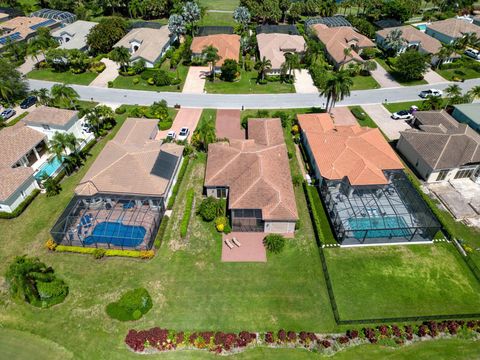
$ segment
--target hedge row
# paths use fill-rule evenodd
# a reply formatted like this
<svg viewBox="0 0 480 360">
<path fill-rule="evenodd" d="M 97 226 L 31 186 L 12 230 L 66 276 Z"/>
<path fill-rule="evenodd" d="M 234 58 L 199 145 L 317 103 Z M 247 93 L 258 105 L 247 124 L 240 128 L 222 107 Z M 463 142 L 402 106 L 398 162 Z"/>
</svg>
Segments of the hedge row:
<svg viewBox="0 0 480 360">
<path fill-rule="evenodd" d="M 160 248 L 161 244 L 163 240 L 164 234 L 166 230 L 169 221 L 169 217 L 165 215 L 162 219 L 157 236 L 154 242 L 154 246 L 156 249 Z"/>
<path fill-rule="evenodd" d="M 132 250 L 110 249 L 105 249 L 104 256 L 111 257 L 126 257 L 148 259 L 153 258 L 154 254 L 154 250 L 146 250 L 142 251 Z M 59 252 L 69 252 L 85 254 L 90 254 L 94 255 L 99 250 L 96 248 L 92 248 L 86 247 L 76 246 L 56 245 L 52 250 Z"/>
<path fill-rule="evenodd" d="M 40 190 L 38 189 L 34 189 L 32 193 L 23 200 L 14 211 L 10 213 L 8 212 L 0 212 L 0 219 L 10 219 L 18 217 L 26 208 L 35 198 L 40 192 Z"/>
<path fill-rule="evenodd" d="M 184 157 L 183 163 L 180 169 L 177 180 L 173 188 L 172 193 L 170 197 L 168 202 L 167 209 L 172 209 L 174 203 L 177 195 L 183 178 L 187 169 L 188 163 L 189 163 L 189 159 L 188 157 Z"/>
<path fill-rule="evenodd" d="M 185 211 L 183 215 L 182 222 L 181 220 L 180 233 L 182 238 L 185 238 L 187 234 L 188 226 L 191 215 L 194 197 L 195 193 L 193 188 L 191 188 L 187 191 L 186 198 Z"/>
<path fill-rule="evenodd" d="M 310 205 L 313 223 L 316 229 L 318 235 L 322 244 L 332 244 L 336 245 L 337 243 L 333 234 L 326 214 L 318 192 L 315 186 L 310 186 L 304 183 L 304 188 L 308 198 L 308 201 Z"/>
</svg>

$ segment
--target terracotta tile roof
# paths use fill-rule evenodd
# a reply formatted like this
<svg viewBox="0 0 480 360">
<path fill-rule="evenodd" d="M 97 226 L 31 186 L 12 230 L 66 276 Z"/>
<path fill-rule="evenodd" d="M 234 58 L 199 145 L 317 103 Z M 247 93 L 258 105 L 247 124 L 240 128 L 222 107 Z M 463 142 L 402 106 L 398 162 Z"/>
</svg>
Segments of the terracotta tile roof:
<svg viewBox="0 0 480 360">
<path fill-rule="evenodd" d="M 257 35 L 257 41 L 260 54 L 260 58 L 265 57 L 271 61 L 273 69 L 279 69 L 285 61 L 285 53 L 303 53 L 306 49 L 306 44 L 303 36 L 277 33 L 263 33 Z"/>
<path fill-rule="evenodd" d="M 313 153 L 313 157 L 321 175 L 327 179 L 340 180 L 347 177 L 351 185 L 370 185 L 387 184 L 388 180 L 384 174 L 383 170 L 403 169 L 403 165 L 389 145 L 385 140 L 379 130 L 355 125 L 335 125 L 329 114 L 301 114 L 297 115 L 300 127 Z"/>
<path fill-rule="evenodd" d="M 46 138 L 45 134 L 27 127 L 24 123 L 20 122 L 12 126 L 3 128 L 0 132 L 0 167 L 12 167 L 18 160 L 39 143 Z"/>
<path fill-rule="evenodd" d="M 216 64 L 216 66 L 221 66 L 226 59 L 232 59 L 237 61 L 239 60 L 240 44 L 240 36 L 233 34 L 215 34 L 217 35 L 212 35 L 196 37 L 192 40 L 191 49 L 192 53 L 197 54 L 201 54 L 202 50 L 206 47 L 211 45 L 218 49 L 218 55 L 220 56 L 220 60 Z"/>
<path fill-rule="evenodd" d="M 78 111 L 63 109 L 56 108 L 44 106 L 40 106 L 28 113 L 28 115 L 22 120 L 27 124 L 32 124 L 39 125 L 46 124 L 51 125 L 64 126 L 68 124 L 74 116 L 78 115 Z"/>
<path fill-rule="evenodd" d="M 426 52 L 431 54 L 435 54 L 439 51 L 442 46 L 440 41 L 426 34 L 415 27 L 410 25 L 405 25 L 407 26 L 402 26 L 384 29 L 376 32 L 378 35 L 385 39 L 392 31 L 397 30 L 402 31 L 402 38 L 406 40 L 409 43 L 416 42 L 420 43 L 421 48 Z"/>
<path fill-rule="evenodd" d="M 75 190 L 76 194 L 88 196 L 98 193 L 121 193 L 135 195 L 163 196 L 171 180 L 157 175 L 153 171 L 156 162 L 162 152 L 170 154 L 178 158 L 182 157 L 183 147 L 172 143 L 163 144 L 158 141 L 154 140 L 157 130 L 157 120 L 149 119 L 128 118 L 113 140 L 108 142 Z"/>
<path fill-rule="evenodd" d="M 21 167 L 13 168 L 0 168 L 0 201 L 4 201 L 8 199 L 25 181 L 33 175 L 33 169 L 29 167 L 25 167 Z"/>
<path fill-rule="evenodd" d="M 22 40 L 37 32 L 33 28 L 32 30 L 31 26 L 37 25 L 46 21 L 47 19 L 39 17 L 29 17 L 19 16 L 1 23 L 0 24 L 0 28 L 5 30 L 6 32 L 0 36 L 0 38 L 11 34 L 18 33 Z M 59 23 L 55 22 L 53 25 L 54 26 Z M 51 25 L 48 27 L 53 27 Z"/>
<path fill-rule="evenodd" d="M 248 140 L 231 140 L 230 143 L 222 142 L 211 144 L 208 150 L 208 157 L 205 180 L 205 187 L 218 186 L 229 186 L 229 209 L 261 209 L 263 220 L 276 220 L 293 221 L 298 219 L 296 204 L 286 147 L 284 140 L 280 119 L 250 119 L 248 123 Z"/>
<path fill-rule="evenodd" d="M 475 33 L 480 38 L 480 27 L 474 24 L 461 19 L 451 18 L 446 20 L 436 21 L 427 25 L 427 29 L 430 29 L 448 36 L 452 38 L 460 38 L 464 35 L 468 33 Z"/>
<path fill-rule="evenodd" d="M 349 56 L 345 58 L 344 49 L 350 47 L 351 43 L 360 48 L 375 47 L 374 43 L 367 37 L 355 31 L 352 27 L 344 26 L 330 28 L 323 24 L 315 24 L 311 26 L 318 38 L 325 46 L 326 50 L 332 58 L 338 65 L 353 60 L 360 62 L 364 61 L 354 49 Z"/>
</svg>

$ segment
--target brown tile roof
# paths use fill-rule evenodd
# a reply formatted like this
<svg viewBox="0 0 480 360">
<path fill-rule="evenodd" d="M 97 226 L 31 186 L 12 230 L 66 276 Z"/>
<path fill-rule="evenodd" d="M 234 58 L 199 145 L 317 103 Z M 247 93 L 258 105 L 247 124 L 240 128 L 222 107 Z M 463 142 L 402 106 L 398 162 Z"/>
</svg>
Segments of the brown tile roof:
<svg viewBox="0 0 480 360">
<path fill-rule="evenodd" d="M 248 140 L 231 140 L 230 143 L 222 142 L 211 144 L 208 150 L 208 157 L 205 180 L 205 187 L 218 186 L 229 186 L 229 209 L 261 209 L 263 220 L 288 220 L 293 221 L 298 219 L 296 204 L 286 147 L 284 140 L 280 119 L 250 119 L 248 123 Z"/>
<path fill-rule="evenodd" d="M 325 46 L 326 50 L 335 62 L 338 64 L 346 63 L 352 60 L 360 62 L 365 61 L 353 49 L 349 57 L 344 55 L 344 49 L 350 47 L 351 43 L 360 48 L 375 47 L 374 43 L 367 37 L 355 31 L 352 27 L 344 26 L 330 28 L 323 24 L 316 24 L 311 26 L 318 38 Z"/>
<path fill-rule="evenodd" d="M 329 114 L 301 114 L 297 115 L 300 127 L 311 149 L 316 164 L 322 177 L 333 180 L 339 180 L 347 177 L 351 185 L 370 185 L 387 184 L 388 180 L 384 174 L 383 170 L 403 169 L 403 165 L 389 145 L 385 140 L 379 130 L 355 125 L 334 125 L 333 121 Z"/>
<path fill-rule="evenodd" d="M 19 16 L 1 23 L 0 24 L 0 28 L 5 30 L 6 32 L 0 36 L 3 37 L 9 34 L 13 34 L 18 32 L 22 39 L 25 39 L 37 31 L 30 28 L 35 25 L 39 24 L 47 20 L 47 19 L 39 17 L 29 17 Z M 48 26 L 52 28 L 52 25 Z M 53 24 L 56 25 L 57 23 Z"/>
<path fill-rule="evenodd" d="M 384 29 L 376 32 L 378 35 L 385 39 L 393 30 L 398 30 L 402 31 L 402 38 L 406 40 L 409 43 L 416 42 L 420 43 L 420 47 L 426 52 L 431 54 L 435 54 L 439 51 L 442 46 L 440 41 L 426 34 L 415 27 L 410 25 L 402 26 Z"/>
<path fill-rule="evenodd" d="M 46 124 L 51 125 L 64 126 L 69 123 L 74 116 L 78 114 L 78 111 L 62 109 L 44 106 L 40 106 L 28 113 L 28 115 L 22 120 L 27 124 L 34 124 L 39 125 Z"/>
<path fill-rule="evenodd" d="M 217 112 L 215 124 L 216 124 L 216 134 L 217 138 L 221 139 L 225 138 L 232 139 L 238 139 L 242 140 L 245 139 L 245 129 L 242 128 L 241 123 L 241 111 L 234 109 L 218 109 Z"/>
<path fill-rule="evenodd" d="M 161 152 L 169 153 L 178 158 L 182 156 L 183 147 L 172 143 L 163 144 L 158 141 L 154 140 L 157 130 L 157 120 L 149 119 L 128 118 L 113 140 L 108 142 L 75 190 L 76 194 L 88 196 L 98 193 L 121 193 L 135 195 L 163 196 L 171 180 L 151 173 Z"/>
<path fill-rule="evenodd" d="M 0 201 L 4 201 L 8 199 L 25 181 L 33 175 L 33 169 L 29 167 L 18 167 L 16 168 L 0 168 Z"/>
<path fill-rule="evenodd" d="M 257 35 L 257 41 L 260 54 L 260 58 L 265 57 L 271 61 L 273 69 L 279 69 L 285 61 L 285 53 L 303 53 L 306 49 L 306 44 L 303 36 L 277 33 L 263 33 Z"/>
<path fill-rule="evenodd" d="M 446 20 L 436 21 L 427 25 L 427 29 L 431 29 L 438 32 L 448 36 L 452 38 L 460 38 L 464 35 L 468 33 L 475 33 L 480 38 L 480 27 L 472 23 L 459 19 L 454 18 L 444 19 Z"/>
<path fill-rule="evenodd" d="M 191 49 L 192 53 L 196 54 L 200 54 L 204 48 L 211 45 L 218 49 L 218 55 L 220 56 L 220 60 L 216 64 L 216 66 L 221 66 L 226 59 L 232 59 L 237 61 L 239 60 L 240 44 L 240 36 L 233 34 L 215 34 L 217 35 L 212 35 L 197 37 L 194 38 L 191 45 Z"/>
<path fill-rule="evenodd" d="M 433 169 L 437 169 L 456 168 L 471 163 L 476 163 L 480 162 L 480 135 L 467 125 L 458 122 L 443 110 L 441 111 L 434 111 L 416 112 L 415 117 L 415 123 L 418 128 L 401 132 L 401 140 L 408 142 L 421 158 Z"/>
</svg>

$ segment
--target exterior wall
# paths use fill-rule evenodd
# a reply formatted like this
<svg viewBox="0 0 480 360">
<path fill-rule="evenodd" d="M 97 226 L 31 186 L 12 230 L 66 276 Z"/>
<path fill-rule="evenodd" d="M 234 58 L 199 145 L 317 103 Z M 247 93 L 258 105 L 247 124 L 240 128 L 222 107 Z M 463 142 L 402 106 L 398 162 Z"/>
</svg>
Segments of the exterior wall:
<svg viewBox="0 0 480 360">
<path fill-rule="evenodd" d="M 0 212 L 12 212 L 23 202 L 25 198 L 31 194 L 34 190 L 39 188 L 37 181 L 31 175 L 24 184 L 17 189 L 9 198 L 4 201 L 0 201 Z"/>
<path fill-rule="evenodd" d="M 455 40 L 456 39 L 442 33 L 436 31 L 432 29 L 427 26 L 425 32 L 428 35 L 438 40 L 443 43 L 448 44 L 450 44 L 454 42 Z"/>
<path fill-rule="evenodd" d="M 456 175 L 459 171 L 473 168 L 478 169 L 480 165 L 473 165 L 471 166 L 466 166 L 461 168 L 443 169 L 441 170 L 449 170 L 449 171 L 444 180 L 438 181 L 441 182 L 447 182 L 454 179 Z M 426 180 L 428 183 L 437 182 L 437 178 L 440 172 L 440 170 L 434 170 Z M 477 181 L 477 179 L 472 178 L 473 181 Z"/>
<path fill-rule="evenodd" d="M 304 132 L 302 130 L 301 135 L 301 139 L 302 143 L 310 161 L 310 164 L 313 171 L 317 179 L 321 179 L 321 175 L 310 147 L 306 136 Z"/>
<path fill-rule="evenodd" d="M 285 234 L 290 233 L 294 233 L 295 229 L 295 222 L 289 221 L 265 221 L 264 224 L 264 231 L 267 233 L 281 233 Z"/>
<path fill-rule="evenodd" d="M 429 177 L 433 170 L 421 157 L 410 145 L 405 139 L 401 136 L 397 144 L 397 149 L 408 161 L 413 168 L 415 168 L 419 175 L 426 181 Z"/>
<path fill-rule="evenodd" d="M 474 121 L 469 117 L 457 108 L 454 108 L 453 113 L 452 111 L 452 116 L 458 121 L 466 124 L 478 132 L 480 132 L 480 123 L 478 123 Z"/>
<path fill-rule="evenodd" d="M 173 191 L 173 188 L 176 182 L 177 182 L 179 170 L 180 169 L 182 165 L 184 160 L 183 156 L 182 156 L 176 167 L 174 171 L 174 175 L 171 181 L 170 181 L 166 190 L 165 193 L 166 194 L 164 199 L 165 205 L 165 207 L 167 203 L 168 205 L 168 201 Z"/>
<path fill-rule="evenodd" d="M 211 196 L 215 198 L 219 198 L 217 196 L 217 187 L 206 187 L 206 193 L 207 197 L 209 197 Z M 226 188 L 226 196 L 228 199 L 229 192 L 228 188 Z M 218 187 L 221 188 L 225 188 L 223 187 Z"/>
</svg>

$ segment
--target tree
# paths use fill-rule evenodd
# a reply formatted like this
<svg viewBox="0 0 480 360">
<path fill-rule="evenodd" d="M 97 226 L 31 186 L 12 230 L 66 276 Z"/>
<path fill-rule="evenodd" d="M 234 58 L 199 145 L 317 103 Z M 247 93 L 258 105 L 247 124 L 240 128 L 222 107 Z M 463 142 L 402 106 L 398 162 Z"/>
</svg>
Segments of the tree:
<svg viewBox="0 0 480 360">
<path fill-rule="evenodd" d="M 421 80 L 428 69 L 427 56 L 417 51 L 413 50 L 409 50 L 401 54 L 397 58 L 394 66 L 395 70 L 401 79 L 408 81 L 417 80 Z"/>
<path fill-rule="evenodd" d="M 98 24 L 93 27 L 87 36 L 87 44 L 90 50 L 93 54 L 108 53 L 119 40 L 124 37 L 127 31 L 127 26 L 125 20 L 119 17 L 110 17 L 108 18 L 103 18 Z"/>
<path fill-rule="evenodd" d="M 119 65 L 121 71 L 125 72 L 127 71 L 130 64 L 130 59 L 131 55 L 129 50 L 125 47 L 121 46 L 122 47 L 115 47 L 110 53 L 110 58 Z"/>
<path fill-rule="evenodd" d="M 226 59 L 224 63 L 222 64 L 221 69 L 221 78 L 225 81 L 232 82 L 237 78 L 238 70 L 238 63 L 236 60 L 230 59 Z"/>
<path fill-rule="evenodd" d="M 283 74 L 288 76 L 289 79 L 295 79 L 294 72 L 294 70 L 296 70 L 300 69 L 300 59 L 298 54 L 294 53 L 289 53 L 285 54 L 285 60 L 283 64 L 282 65 L 282 69 L 281 69 Z"/>
<path fill-rule="evenodd" d="M 206 121 L 195 131 L 192 137 L 192 145 L 199 151 L 207 152 L 208 148 L 208 145 L 215 142 L 217 138 L 216 137 L 216 132 L 215 127 L 213 121 Z"/>
<path fill-rule="evenodd" d="M 299 20 L 301 19 L 302 12 L 303 10 L 303 6 L 301 2 L 293 2 L 290 7 L 288 11 L 288 20 L 294 24 Z"/>
<path fill-rule="evenodd" d="M 211 80 L 214 81 L 215 77 L 215 65 L 221 57 L 218 54 L 218 49 L 211 45 L 205 47 L 202 51 L 202 56 L 209 64 L 210 62 L 211 70 Z"/>
<path fill-rule="evenodd" d="M 251 19 L 251 16 L 249 11 L 246 7 L 242 6 L 238 6 L 234 11 L 233 15 L 234 21 L 238 23 L 241 27 L 241 32 L 243 35 L 246 31 L 248 27 L 248 25 Z"/>
<path fill-rule="evenodd" d="M 403 38 L 403 34 L 402 30 L 398 29 L 393 29 L 393 30 L 389 32 L 384 41 L 384 47 L 391 51 L 395 54 L 397 54 L 405 44 L 405 39 Z"/>
<path fill-rule="evenodd" d="M 377 63 L 374 61 L 370 60 L 364 62 L 361 67 L 362 67 L 362 72 L 366 73 L 364 74 L 368 74 L 372 71 L 373 71 L 377 69 Z"/>
<path fill-rule="evenodd" d="M 428 96 L 422 103 L 420 107 L 421 111 L 436 110 L 440 110 L 443 106 L 443 101 L 441 97 L 433 96 Z"/>
<path fill-rule="evenodd" d="M 279 4 L 279 0 L 265 0 L 261 1 L 255 0 L 241 0 L 240 5 L 248 8 L 252 17 L 258 20 L 258 22 L 264 23 L 271 22 L 278 22 L 281 18 L 282 13 L 281 12 Z"/>
<path fill-rule="evenodd" d="M 472 100 L 475 99 L 480 98 L 480 86 L 476 85 L 478 86 L 475 86 L 469 91 L 468 92 L 472 99 Z"/>
<path fill-rule="evenodd" d="M 325 85 L 321 90 L 321 96 L 326 96 L 326 109 L 329 113 L 337 102 L 343 100 L 345 97 L 350 95 L 350 89 L 353 85 L 353 81 L 350 75 L 347 70 L 341 70 L 334 73 L 325 81 Z"/>
<path fill-rule="evenodd" d="M 437 60 L 436 62 L 436 66 L 440 69 L 445 61 L 451 57 L 455 52 L 455 45 L 449 44 L 442 44 L 442 46 L 438 53 L 436 55 Z"/>
<path fill-rule="evenodd" d="M 201 14 L 200 8 L 196 2 L 190 1 L 191 2 L 186 2 L 182 9 L 182 14 L 183 18 L 187 24 L 189 24 L 191 32 L 192 37 L 193 36 L 195 27 L 195 23 L 200 20 Z"/>
<path fill-rule="evenodd" d="M 68 133 L 60 132 L 56 131 L 51 139 L 48 144 L 49 150 L 52 153 L 61 161 L 62 160 L 64 156 L 68 155 L 67 152 L 67 148 L 70 148 L 71 144 L 70 142 L 71 140 L 67 137 Z"/>
<path fill-rule="evenodd" d="M 50 93 L 52 97 L 52 101 L 56 104 L 65 107 L 76 108 L 75 101 L 79 99 L 78 93 L 71 87 L 66 84 L 56 84 L 52 86 Z"/>
<path fill-rule="evenodd" d="M 94 132 L 95 136 L 98 137 L 102 134 L 102 130 L 105 124 L 114 123 L 114 114 L 113 110 L 109 107 L 105 105 L 99 105 L 87 111 L 85 115 L 85 120 L 90 130 Z"/>
<path fill-rule="evenodd" d="M 47 105 L 50 103 L 51 99 L 49 94 L 49 90 L 45 88 L 41 88 L 41 89 L 31 91 L 31 94 L 37 98 L 37 102 L 36 105 Z"/>
<path fill-rule="evenodd" d="M 82 73 L 86 71 L 90 64 L 90 60 L 85 52 L 82 51 L 77 49 L 71 49 L 67 51 L 67 57 L 68 65 L 70 66 L 70 70 L 74 73 Z"/>
<path fill-rule="evenodd" d="M 19 71 L 16 70 L 15 66 L 16 65 L 5 59 L 0 57 L 0 101 L 7 104 L 11 104 L 23 98 L 27 95 L 28 88 L 28 84 L 22 76 Z"/>
<path fill-rule="evenodd" d="M 45 173 L 43 173 L 40 179 L 43 186 L 45 188 L 47 197 L 49 197 L 57 195 L 61 192 L 62 189 L 59 183 L 53 178 Z"/>
<path fill-rule="evenodd" d="M 255 65 L 255 69 L 259 72 L 258 73 L 257 81 L 263 81 L 265 78 L 266 73 L 272 68 L 272 66 L 271 61 L 264 56 L 263 58 L 258 60 Z"/>
<path fill-rule="evenodd" d="M 285 246 L 286 241 L 284 237 L 280 234 L 275 234 L 271 233 L 273 234 L 269 234 L 264 238 L 263 243 L 267 250 L 268 251 L 272 253 L 281 253 Z"/>
<path fill-rule="evenodd" d="M 184 18 L 180 15 L 176 14 L 172 14 L 169 18 L 168 23 L 168 28 L 173 35 L 178 38 L 179 37 L 184 34 L 185 34 L 186 30 L 185 22 Z"/>
<path fill-rule="evenodd" d="M 449 97 L 461 96 L 461 89 L 459 85 L 455 84 L 451 84 L 445 90 L 445 94 Z"/>
<path fill-rule="evenodd" d="M 15 62 L 20 64 L 23 63 L 24 59 L 27 54 L 27 44 L 24 42 L 19 42 L 11 40 L 11 38 L 8 38 L 5 44 L 2 49 L 2 52 L 5 58 L 8 58 Z"/>
</svg>

